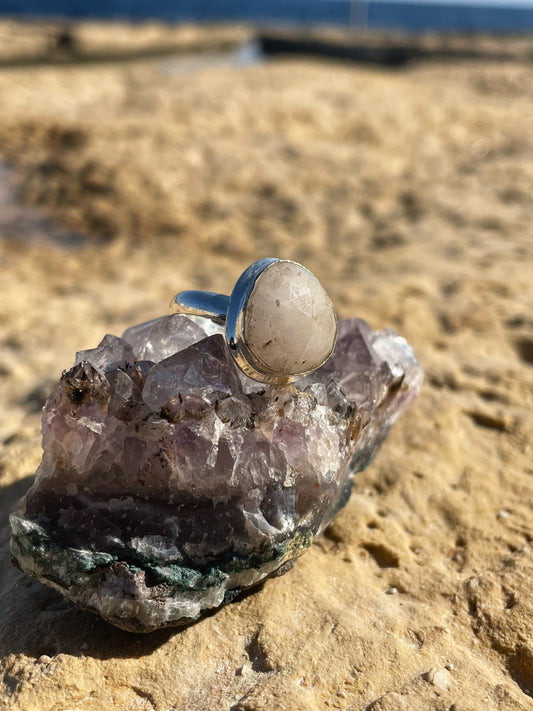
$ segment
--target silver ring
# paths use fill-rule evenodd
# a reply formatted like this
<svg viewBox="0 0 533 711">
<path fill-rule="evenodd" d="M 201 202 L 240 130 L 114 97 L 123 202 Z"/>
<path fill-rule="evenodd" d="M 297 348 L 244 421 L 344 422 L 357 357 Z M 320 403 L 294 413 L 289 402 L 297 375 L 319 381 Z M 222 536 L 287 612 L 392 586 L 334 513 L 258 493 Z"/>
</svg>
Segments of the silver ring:
<svg viewBox="0 0 533 711">
<path fill-rule="evenodd" d="M 205 291 L 182 291 L 175 296 L 171 304 L 171 312 L 207 318 L 220 325 L 225 325 L 225 339 L 235 362 L 246 375 L 258 381 L 270 384 L 284 384 L 292 382 L 318 368 L 328 360 L 334 350 L 337 334 L 337 318 L 334 306 L 316 277 L 303 266 L 291 260 L 265 258 L 252 263 L 238 279 L 230 296 Z"/>
</svg>

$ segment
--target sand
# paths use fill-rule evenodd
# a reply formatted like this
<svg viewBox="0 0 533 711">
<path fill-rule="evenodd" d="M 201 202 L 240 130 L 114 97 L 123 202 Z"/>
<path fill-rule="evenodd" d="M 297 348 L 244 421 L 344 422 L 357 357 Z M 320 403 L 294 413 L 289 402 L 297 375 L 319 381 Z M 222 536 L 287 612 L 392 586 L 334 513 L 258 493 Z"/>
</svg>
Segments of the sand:
<svg viewBox="0 0 533 711">
<path fill-rule="evenodd" d="M 294 59 L 237 67 L 227 62 L 183 62 L 176 56 L 121 61 L 6 65 L 0 69 L 0 156 L 13 175 L 20 200 L 33 209 L 28 227 L 3 182 L 0 251 L 0 671 L 0 707 L 16 711 L 170 710 L 205 711 L 426 710 L 459 711 L 533 709 L 533 605 L 531 548 L 533 537 L 533 472 L 531 454 L 533 381 L 533 67 L 523 59 L 417 63 L 397 70 L 311 59 Z M 62 370 L 72 364 L 75 351 L 94 346 L 107 331 L 119 335 L 129 325 L 166 313 L 171 296 L 180 289 L 201 288 L 228 293 L 243 268 L 264 255 L 300 260 L 318 276 L 343 316 L 362 316 L 375 328 L 393 326 L 413 344 L 428 373 L 422 395 L 394 429 L 375 462 L 357 477 L 349 505 L 290 573 L 184 631 L 165 630 L 146 636 L 127 634 L 76 608 L 9 566 L 7 513 L 26 489 L 40 460 L 40 407 Z M 13 22 L 0 27 L 12 40 L 11 57 L 41 52 Z M 52 243 L 55 230 L 79 236 L 71 248 Z M 210 52 L 211 33 L 194 30 L 194 48 L 202 38 Z M 85 36 L 109 38 L 109 29 L 92 26 Z M 186 42 L 178 32 L 163 28 L 165 41 Z"/>
</svg>

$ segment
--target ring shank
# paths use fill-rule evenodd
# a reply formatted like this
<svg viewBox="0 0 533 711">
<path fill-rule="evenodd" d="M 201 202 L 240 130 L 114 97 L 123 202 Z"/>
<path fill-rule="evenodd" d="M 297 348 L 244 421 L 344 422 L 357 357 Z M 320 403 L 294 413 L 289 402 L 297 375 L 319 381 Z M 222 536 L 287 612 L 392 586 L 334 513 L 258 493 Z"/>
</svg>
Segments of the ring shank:
<svg viewBox="0 0 533 711">
<path fill-rule="evenodd" d="M 178 293 L 173 299 L 171 303 L 171 309 L 173 313 L 178 313 L 208 318 L 218 324 L 224 325 L 226 321 L 226 317 L 229 304 L 229 297 L 221 294 L 196 290 L 189 290 Z"/>
</svg>

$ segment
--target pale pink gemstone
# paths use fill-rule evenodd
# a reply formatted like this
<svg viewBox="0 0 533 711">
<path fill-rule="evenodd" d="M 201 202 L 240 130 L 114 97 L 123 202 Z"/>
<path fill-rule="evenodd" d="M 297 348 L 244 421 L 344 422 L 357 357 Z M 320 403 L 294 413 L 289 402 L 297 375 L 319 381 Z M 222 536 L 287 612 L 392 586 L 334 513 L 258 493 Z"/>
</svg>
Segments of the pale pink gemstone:
<svg viewBox="0 0 533 711">
<path fill-rule="evenodd" d="M 244 325 L 244 335 L 247 346 L 255 359 L 269 370 L 279 374 L 292 375 L 310 371 L 320 366 L 330 355 L 335 345 L 337 326 L 335 311 L 331 301 L 318 280 L 306 269 L 297 263 L 286 261 L 278 261 L 269 266 L 258 278 L 247 303 Z"/>
</svg>

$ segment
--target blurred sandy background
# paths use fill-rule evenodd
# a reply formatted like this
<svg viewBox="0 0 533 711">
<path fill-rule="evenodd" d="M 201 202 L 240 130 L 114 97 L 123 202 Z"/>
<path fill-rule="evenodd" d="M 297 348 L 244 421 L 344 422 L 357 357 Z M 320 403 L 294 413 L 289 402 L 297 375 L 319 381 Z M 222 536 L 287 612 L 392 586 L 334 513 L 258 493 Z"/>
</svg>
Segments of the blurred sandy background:
<svg viewBox="0 0 533 711">
<path fill-rule="evenodd" d="M 251 35 L 246 28 L 111 27 L 88 24 L 75 29 L 77 62 L 70 62 L 55 46 L 57 28 L 4 22 L 0 27 L 0 482 L 1 537 L 0 584 L 0 708 L 50 711 L 111 709 L 252 711 L 345 709 L 458 711 L 533 709 L 533 607 L 531 545 L 533 538 L 533 468 L 531 462 L 533 352 L 533 39 L 453 38 L 456 46 L 483 50 L 479 61 L 428 61 L 397 69 L 304 58 L 244 64 L 228 53 Z M 200 288 L 228 293 L 244 267 L 263 256 L 289 257 L 305 264 L 320 278 L 343 316 L 361 316 L 375 328 L 392 325 L 413 344 L 428 373 L 423 394 L 393 431 L 373 466 L 358 476 L 351 501 L 325 535 L 290 573 L 185 631 L 136 636 L 114 629 L 9 567 L 7 513 L 27 487 L 40 458 L 40 407 L 62 370 L 72 364 L 75 351 L 95 346 L 103 335 L 166 313 L 171 296 L 182 288 Z"/>
</svg>

